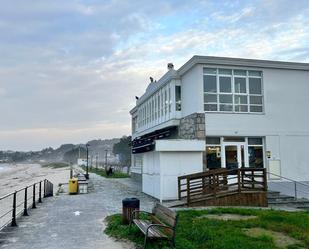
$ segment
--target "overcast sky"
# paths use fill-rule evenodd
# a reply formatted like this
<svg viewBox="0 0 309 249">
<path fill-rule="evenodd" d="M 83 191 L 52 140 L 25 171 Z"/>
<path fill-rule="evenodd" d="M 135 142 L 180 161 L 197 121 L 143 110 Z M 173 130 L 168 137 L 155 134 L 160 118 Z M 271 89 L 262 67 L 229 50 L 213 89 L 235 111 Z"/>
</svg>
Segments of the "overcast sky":
<svg viewBox="0 0 309 249">
<path fill-rule="evenodd" d="M 140 96 L 145 90 L 151 76 L 157 79 L 166 71 L 166 64 L 171 61 L 178 68 L 195 54 L 309 62 L 309 0 L 211 1 L 179 1 L 157 0 L 153 1 L 139 0 L 123 1 L 83 0 L 41 0 L 0 1 L 0 150 L 8 149 L 17 150 L 37 150 L 49 146 L 56 147 L 63 143 L 74 143 L 85 142 L 91 139 L 119 137 L 130 132 L 130 120 L 129 111 L 135 104 L 135 95 Z"/>
</svg>

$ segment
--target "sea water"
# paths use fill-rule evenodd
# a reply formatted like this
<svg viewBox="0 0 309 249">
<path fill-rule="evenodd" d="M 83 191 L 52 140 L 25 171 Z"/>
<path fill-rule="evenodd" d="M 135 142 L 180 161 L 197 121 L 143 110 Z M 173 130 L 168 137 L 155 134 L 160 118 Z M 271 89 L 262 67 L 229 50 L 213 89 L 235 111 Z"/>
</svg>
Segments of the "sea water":
<svg viewBox="0 0 309 249">
<path fill-rule="evenodd" d="M 5 171 L 9 169 L 10 165 L 11 164 L 4 163 L 0 163 L 0 173 Z"/>
</svg>

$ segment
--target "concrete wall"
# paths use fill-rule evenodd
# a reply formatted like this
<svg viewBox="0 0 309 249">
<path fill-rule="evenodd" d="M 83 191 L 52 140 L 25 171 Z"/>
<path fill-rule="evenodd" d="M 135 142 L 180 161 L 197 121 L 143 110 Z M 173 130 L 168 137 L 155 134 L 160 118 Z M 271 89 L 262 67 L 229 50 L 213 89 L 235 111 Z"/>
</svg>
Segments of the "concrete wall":
<svg viewBox="0 0 309 249">
<path fill-rule="evenodd" d="M 309 158 L 308 154 L 309 142 L 309 71 L 292 70 L 272 69 L 250 68 L 263 71 L 264 102 L 265 113 L 260 114 L 206 113 L 205 117 L 206 121 L 206 132 L 207 136 L 261 136 L 266 138 L 266 150 L 271 151 L 272 157 L 270 160 L 281 160 L 281 175 L 303 181 L 309 180 Z M 196 65 L 182 77 L 182 117 L 186 116 L 192 113 L 203 111 L 203 65 Z M 238 68 L 232 66 L 230 68 Z"/>
</svg>

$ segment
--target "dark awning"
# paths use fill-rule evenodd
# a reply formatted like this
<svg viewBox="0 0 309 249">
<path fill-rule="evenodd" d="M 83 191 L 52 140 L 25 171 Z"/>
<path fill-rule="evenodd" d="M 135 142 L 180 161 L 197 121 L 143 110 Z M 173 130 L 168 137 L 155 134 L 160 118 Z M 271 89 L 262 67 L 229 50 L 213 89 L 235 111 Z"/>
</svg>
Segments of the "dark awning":
<svg viewBox="0 0 309 249">
<path fill-rule="evenodd" d="M 177 130 L 177 126 L 172 126 L 163 129 L 157 130 L 153 132 L 147 134 L 140 137 L 135 138 L 132 142 L 132 154 L 142 153 L 144 152 L 153 151 L 155 147 L 155 140 L 171 137 L 172 134 Z"/>
</svg>

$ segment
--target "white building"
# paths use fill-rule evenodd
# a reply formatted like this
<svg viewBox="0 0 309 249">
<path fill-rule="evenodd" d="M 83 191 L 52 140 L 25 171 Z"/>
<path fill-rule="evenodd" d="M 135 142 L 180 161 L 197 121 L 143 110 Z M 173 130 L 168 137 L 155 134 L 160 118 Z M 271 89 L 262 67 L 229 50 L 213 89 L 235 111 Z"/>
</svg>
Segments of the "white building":
<svg viewBox="0 0 309 249">
<path fill-rule="evenodd" d="M 201 56 L 194 56 L 179 69 L 175 71 L 172 64 L 168 64 L 168 72 L 157 81 L 151 82 L 144 93 L 136 102 L 136 106 L 131 110 L 132 120 L 132 163 L 131 172 L 133 176 L 142 181 L 143 191 L 161 200 L 177 199 L 177 176 L 217 168 L 254 167 L 265 167 L 270 174 L 269 180 L 277 179 L 281 176 L 304 182 L 309 181 L 309 159 L 307 152 L 309 145 L 309 64 L 273 61 Z"/>
</svg>

